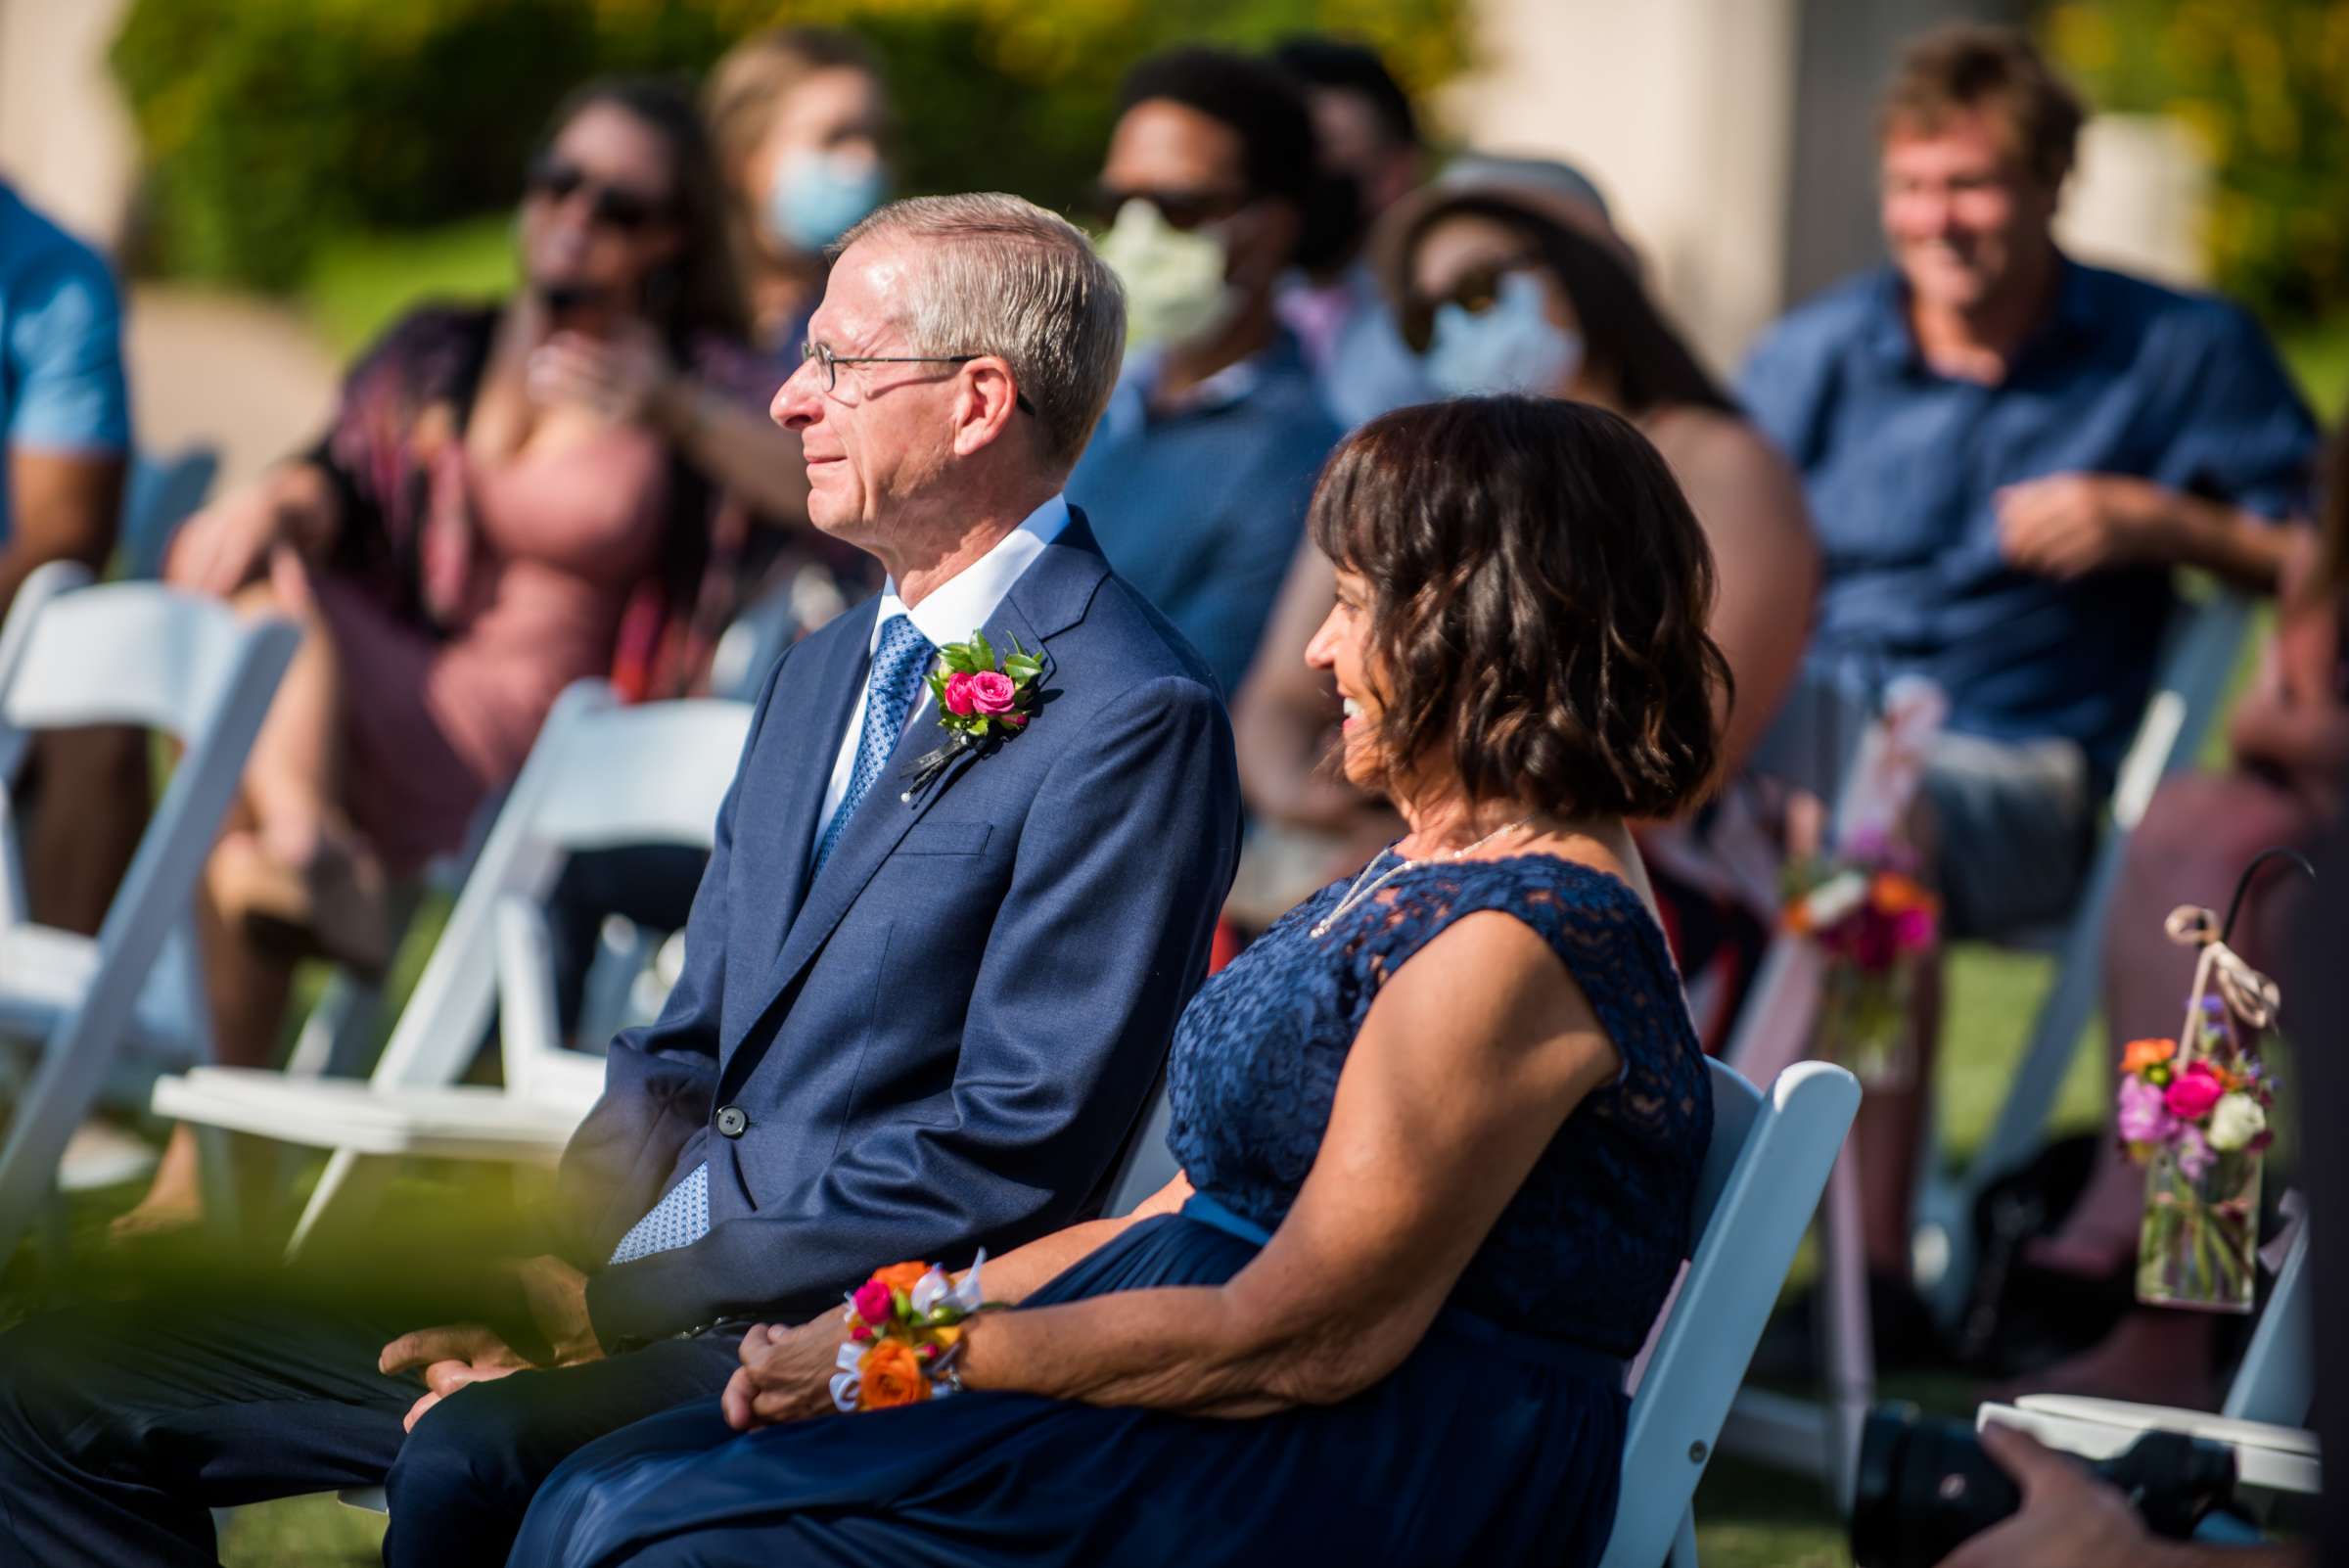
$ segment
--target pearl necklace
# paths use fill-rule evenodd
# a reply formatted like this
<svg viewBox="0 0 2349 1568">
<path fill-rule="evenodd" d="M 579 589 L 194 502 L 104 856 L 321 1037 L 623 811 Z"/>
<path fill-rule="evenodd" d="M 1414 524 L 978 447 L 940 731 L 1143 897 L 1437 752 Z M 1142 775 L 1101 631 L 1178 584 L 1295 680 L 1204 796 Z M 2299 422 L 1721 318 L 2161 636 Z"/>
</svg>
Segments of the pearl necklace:
<svg viewBox="0 0 2349 1568">
<path fill-rule="evenodd" d="M 1334 909 L 1309 929 L 1313 939 L 1322 938 L 1352 909 L 1366 899 L 1388 881 L 1407 870 L 1427 864 L 1451 861 L 1465 857 L 1503 835 L 1526 827 L 1532 819 L 1530 815 L 1507 823 L 1463 848 L 1414 859 L 1399 859 L 1397 865 L 1364 884 L 1380 858 L 1394 852 L 1391 846 L 1379 853 L 1358 877 Z"/>
</svg>

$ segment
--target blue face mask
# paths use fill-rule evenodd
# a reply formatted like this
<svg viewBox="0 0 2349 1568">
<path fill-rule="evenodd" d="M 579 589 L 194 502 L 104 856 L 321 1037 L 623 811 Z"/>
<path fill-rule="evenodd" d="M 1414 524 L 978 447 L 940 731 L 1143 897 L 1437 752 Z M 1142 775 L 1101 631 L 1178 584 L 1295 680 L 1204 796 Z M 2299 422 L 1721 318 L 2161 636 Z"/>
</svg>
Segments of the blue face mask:
<svg viewBox="0 0 2349 1568">
<path fill-rule="evenodd" d="M 877 160 L 832 153 L 803 152 L 792 155 L 778 169 L 766 192 L 762 220 L 771 237 L 805 254 L 818 253 L 878 208 L 888 193 L 888 177 Z"/>
<path fill-rule="evenodd" d="M 1580 371 L 1585 347 L 1580 335 L 1561 328 L 1547 318 L 1541 283 L 1530 273 L 1518 270 L 1501 276 L 1492 304 L 1477 314 L 1452 301 L 1437 306 L 1424 366 L 1429 382 L 1448 397 L 1511 392 L 1557 396 Z"/>
</svg>

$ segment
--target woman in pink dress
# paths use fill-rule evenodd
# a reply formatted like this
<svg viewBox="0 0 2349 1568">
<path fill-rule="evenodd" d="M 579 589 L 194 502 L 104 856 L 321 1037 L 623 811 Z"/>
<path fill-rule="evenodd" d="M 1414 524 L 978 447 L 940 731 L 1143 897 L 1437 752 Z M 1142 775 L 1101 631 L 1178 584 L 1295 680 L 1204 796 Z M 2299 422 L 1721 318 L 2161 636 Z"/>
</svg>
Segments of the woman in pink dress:
<svg viewBox="0 0 2349 1568">
<path fill-rule="evenodd" d="M 795 439 L 765 419 L 763 402 L 781 377 L 739 346 L 746 322 L 722 227 L 724 197 L 692 104 L 666 84 L 614 79 L 575 94 L 530 167 L 516 232 L 524 288 L 498 307 L 420 309 L 398 323 L 347 375 L 334 423 L 316 447 L 190 521 L 172 547 L 168 580 L 297 622 L 304 636 L 261 730 L 200 897 L 200 922 L 219 1059 L 262 1063 L 276 1047 L 296 959 L 318 954 L 372 972 L 391 957 L 385 885 L 460 847 L 483 802 L 513 779 L 558 693 L 576 678 L 613 674 L 633 694 L 673 687 L 714 628 L 708 623 L 750 516 L 804 518 L 804 476 Z M 128 1230 L 183 1221 L 196 1207 L 194 1147 L 183 1130 Z"/>
</svg>

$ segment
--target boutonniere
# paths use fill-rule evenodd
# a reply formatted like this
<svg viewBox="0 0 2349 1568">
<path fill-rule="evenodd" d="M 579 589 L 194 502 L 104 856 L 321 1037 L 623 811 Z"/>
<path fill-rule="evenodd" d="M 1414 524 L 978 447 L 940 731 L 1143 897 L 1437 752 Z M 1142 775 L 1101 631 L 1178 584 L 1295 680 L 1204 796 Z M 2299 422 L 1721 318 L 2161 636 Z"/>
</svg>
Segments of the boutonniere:
<svg viewBox="0 0 2349 1568">
<path fill-rule="evenodd" d="M 1009 655 L 999 657 L 981 630 L 968 641 L 944 644 L 927 679 L 945 738 L 941 745 L 916 761 L 914 775 L 901 799 L 910 805 L 956 758 L 973 749 L 994 745 L 1023 731 L 1036 707 L 1040 658 L 1021 648 L 1015 637 Z"/>
</svg>

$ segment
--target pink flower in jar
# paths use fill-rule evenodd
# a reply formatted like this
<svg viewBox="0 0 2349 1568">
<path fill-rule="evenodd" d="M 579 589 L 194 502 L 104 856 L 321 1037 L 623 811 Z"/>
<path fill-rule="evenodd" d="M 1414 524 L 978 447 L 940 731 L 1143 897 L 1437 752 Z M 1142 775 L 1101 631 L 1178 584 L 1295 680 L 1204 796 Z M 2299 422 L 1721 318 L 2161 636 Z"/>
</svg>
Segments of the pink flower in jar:
<svg viewBox="0 0 2349 1568">
<path fill-rule="evenodd" d="M 1007 715 L 1014 708 L 1017 697 L 1017 686 L 1010 676 L 998 671 L 979 671 L 969 677 L 969 694 L 973 707 L 978 714 L 990 716 Z"/>
<path fill-rule="evenodd" d="M 2165 1103 L 2171 1114 L 2188 1123 L 2196 1123 L 2209 1113 L 2224 1092 L 2224 1086 L 2206 1062 L 2196 1061 L 2174 1078 L 2164 1092 Z"/>
<path fill-rule="evenodd" d="M 948 676 L 944 690 L 944 706 L 949 713 L 957 716 L 971 716 L 976 711 L 972 690 L 976 677 L 967 672 L 957 672 Z"/>
<path fill-rule="evenodd" d="M 2131 1076 L 2123 1079 L 2119 1089 L 2116 1116 L 2116 1130 L 2123 1141 L 2130 1144 L 2163 1142 L 2175 1132 L 2177 1124 L 2167 1107 L 2163 1090 L 2140 1078 Z"/>
</svg>

